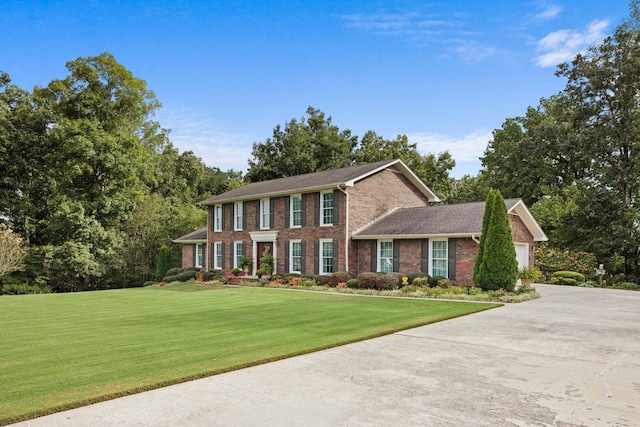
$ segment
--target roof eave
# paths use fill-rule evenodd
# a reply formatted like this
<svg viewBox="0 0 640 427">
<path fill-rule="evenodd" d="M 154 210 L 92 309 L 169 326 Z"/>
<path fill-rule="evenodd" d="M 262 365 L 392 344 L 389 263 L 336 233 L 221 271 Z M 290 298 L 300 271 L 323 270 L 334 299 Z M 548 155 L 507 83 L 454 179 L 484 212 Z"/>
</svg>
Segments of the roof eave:
<svg viewBox="0 0 640 427">
<path fill-rule="evenodd" d="M 525 225 L 532 235 L 535 242 L 541 242 L 548 241 L 548 238 L 531 213 L 527 207 L 522 200 L 519 200 L 514 206 L 509 209 L 509 213 L 514 212 L 519 216 Z"/>
<path fill-rule="evenodd" d="M 227 203 L 234 202 L 263 199 L 264 198 L 277 197 L 300 193 L 309 193 L 341 187 L 345 187 L 352 186 L 351 181 L 347 182 L 341 183 L 334 183 L 326 185 L 301 188 L 299 189 L 256 194 L 254 195 L 242 197 L 228 198 L 210 201 L 205 200 L 197 203 L 202 206 L 210 206 Z"/>
<path fill-rule="evenodd" d="M 438 238 L 471 238 L 475 236 L 480 236 L 480 231 L 473 233 L 454 233 L 420 234 L 380 234 L 362 235 L 352 236 L 352 239 L 357 240 L 373 240 L 396 239 L 415 239 Z"/>
<path fill-rule="evenodd" d="M 182 244 L 190 244 L 207 243 L 207 240 L 205 239 L 185 240 L 181 240 L 177 239 L 176 240 L 172 240 L 173 243 Z"/>
</svg>

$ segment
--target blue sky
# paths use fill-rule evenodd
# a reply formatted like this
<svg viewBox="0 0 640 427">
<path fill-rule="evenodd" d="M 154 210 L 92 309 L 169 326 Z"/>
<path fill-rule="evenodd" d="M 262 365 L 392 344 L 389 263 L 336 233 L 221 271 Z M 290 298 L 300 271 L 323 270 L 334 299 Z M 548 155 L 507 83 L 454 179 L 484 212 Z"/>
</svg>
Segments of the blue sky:
<svg viewBox="0 0 640 427">
<path fill-rule="evenodd" d="M 334 124 L 361 137 L 369 129 L 389 139 L 405 133 L 422 153 L 437 153 L 449 149 L 457 163 L 452 175 L 476 174 L 492 130 L 500 127 L 506 118 L 524 114 L 526 108 L 564 88 L 565 81 L 555 76 L 556 64 L 568 60 L 588 46 L 603 41 L 628 14 L 628 2 L 616 0 L 512 1 L 269 1 L 111 1 L 89 0 L 45 1 L 3 0 L 0 4 L 0 69 L 10 74 L 13 83 L 28 90 L 66 76 L 65 62 L 107 51 L 151 88 L 163 106 L 156 117 L 181 151 L 191 150 L 209 165 L 226 169 L 246 170 L 252 144 L 270 137 L 275 126 L 305 115 L 308 105 L 331 115 Z"/>
</svg>

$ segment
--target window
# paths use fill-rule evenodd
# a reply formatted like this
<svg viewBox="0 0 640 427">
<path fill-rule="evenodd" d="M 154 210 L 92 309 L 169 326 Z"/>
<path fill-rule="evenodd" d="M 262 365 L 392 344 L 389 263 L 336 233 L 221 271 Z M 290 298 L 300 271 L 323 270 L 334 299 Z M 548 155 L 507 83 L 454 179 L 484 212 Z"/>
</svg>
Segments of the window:
<svg viewBox="0 0 640 427">
<path fill-rule="evenodd" d="M 270 199 L 260 199 L 260 229 L 269 229 L 271 220 L 270 215 Z"/>
<path fill-rule="evenodd" d="M 327 192 L 322 192 L 320 195 L 320 199 L 321 203 L 320 210 L 321 225 L 333 225 L 333 191 L 329 191 Z"/>
<path fill-rule="evenodd" d="M 289 273 L 302 273 L 302 241 L 290 241 L 290 260 Z"/>
<path fill-rule="evenodd" d="M 244 216 L 243 209 L 243 202 L 235 202 L 234 205 L 234 230 L 238 231 L 243 229 L 243 221 L 244 223 L 243 214 Z"/>
<path fill-rule="evenodd" d="M 333 250 L 334 247 L 333 240 L 320 240 L 320 264 L 321 262 L 320 274 L 329 274 L 333 273 L 334 269 L 333 260 L 334 255 Z"/>
<path fill-rule="evenodd" d="M 223 263 L 223 246 L 222 242 L 214 242 L 213 247 L 214 247 L 213 262 L 213 268 L 216 269 L 222 269 Z"/>
<path fill-rule="evenodd" d="M 431 276 L 437 276 L 448 277 L 448 240 L 430 240 L 431 250 Z"/>
<path fill-rule="evenodd" d="M 195 262 L 194 266 L 197 267 L 202 268 L 204 264 L 204 244 L 196 244 L 195 247 Z"/>
<path fill-rule="evenodd" d="M 290 227 L 301 227 L 302 223 L 302 199 L 301 195 L 295 195 L 291 197 L 290 212 L 290 216 L 291 220 Z"/>
<path fill-rule="evenodd" d="M 234 252 L 233 267 L 236 268 L 240 268 L 239 263 L 240 258 L 244 256 L 244 247 L 243 242 L 239 241 L 235 241 L 237 242 L 234 242 Z"/>
<path fill-rule="evenodd" d="M 378 247 L 378 264 L 380 272 L 388 273 L 393 272 L 393 241 L 380 241 Z"/>
<path fill-rule="evenodd" d="M 222 231 L 223 218 L 223 210 L 222 205 L 215 205 L 214 208 L 214 217 L 213 221 L 214 223 L 214 227 L 213 231 L 216 232 Z"/>
</svg>

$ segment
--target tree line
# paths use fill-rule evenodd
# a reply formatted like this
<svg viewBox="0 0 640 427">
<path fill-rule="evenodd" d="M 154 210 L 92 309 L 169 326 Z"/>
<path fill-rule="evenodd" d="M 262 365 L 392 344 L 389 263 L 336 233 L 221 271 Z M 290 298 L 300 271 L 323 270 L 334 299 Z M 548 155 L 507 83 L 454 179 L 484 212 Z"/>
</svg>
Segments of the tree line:
<svg viewBox="0 0 640 427">
<path fill-rule="evenodd" d="M 207 166 L 190 151 L 181 153 L 171 142 L 168 131 L 152 118 L 161 105 L 152 91 L 108 53 L 68 62 L 69 76 L 29 91 L 13 86 L 8 75 L 0 71 L 0 221 L 22 239 L 28 249 L 21 278 L 59 291 L 134 286 L 153 278 L 159 247 L 206 224 L 206 213 L 195 202 L 248 183 L 400 157 L 446 204 L 483 200 L 492 187 L 507 198 L 522 197 L 550 238 L 549 247 L 591 252 L 612 273 L 634 281 L 638 279 L 640 211 L 638 200 L 640 185 L 640 15 L 639 0 L 630 3 L 631 14 L 606 40 L 558 67 L 556 75 L 568 81 L 564 90 L 525 110 L 524 115 L 508 119 L 494 132 L 481 159 L 483 168 L 477 175 L 454 179 L 449 175 L 456 163 L 448 152 L 422 154 L 405 134 L 389 140 L 369 130 L 361 138 L 333 124 L 330 116 L 310 106 L 305 116 L 275 127 L 271 137 L 254 144 L 246 173 Z M 173 247 L 173 266 L 179 262 L 179 248 Z"/>
</svg>

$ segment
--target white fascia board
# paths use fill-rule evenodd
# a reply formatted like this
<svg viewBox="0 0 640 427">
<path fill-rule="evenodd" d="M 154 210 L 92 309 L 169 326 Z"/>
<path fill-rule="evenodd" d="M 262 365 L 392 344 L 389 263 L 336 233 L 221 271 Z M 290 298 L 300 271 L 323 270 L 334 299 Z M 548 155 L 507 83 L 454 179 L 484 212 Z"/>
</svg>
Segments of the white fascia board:
<svg viewBox="0 0 640 427">
<path fill-rule="evenodd" d="M 172 240 L 173 243 L 184 244 L 190 244 L 207 243 L 207 240 L 205 239 L 201 240 Z"/>
<path fill-rule="evenodd" d="M 399 235 L 401 234 L 393 235 L 368 235 L 352 236 L 352 239 L 357 240 L 371 240 L 394 239 L 416 239 L 439 238 L 472 238 L 472 236 L 478 236 L 480 232 L 474 233 L 459 233 L 437 234 L 421 234 Z"/>
<path fill-rule="evenodd" d="M 509 208 L 509 213 L 515 212 L 521 219 L 534 238 L 534 241 L 548 241 L 548 238 L 531 213 L 527 207 L 522 200 L 519 200 L 510 210 Z"/>
</svg>

